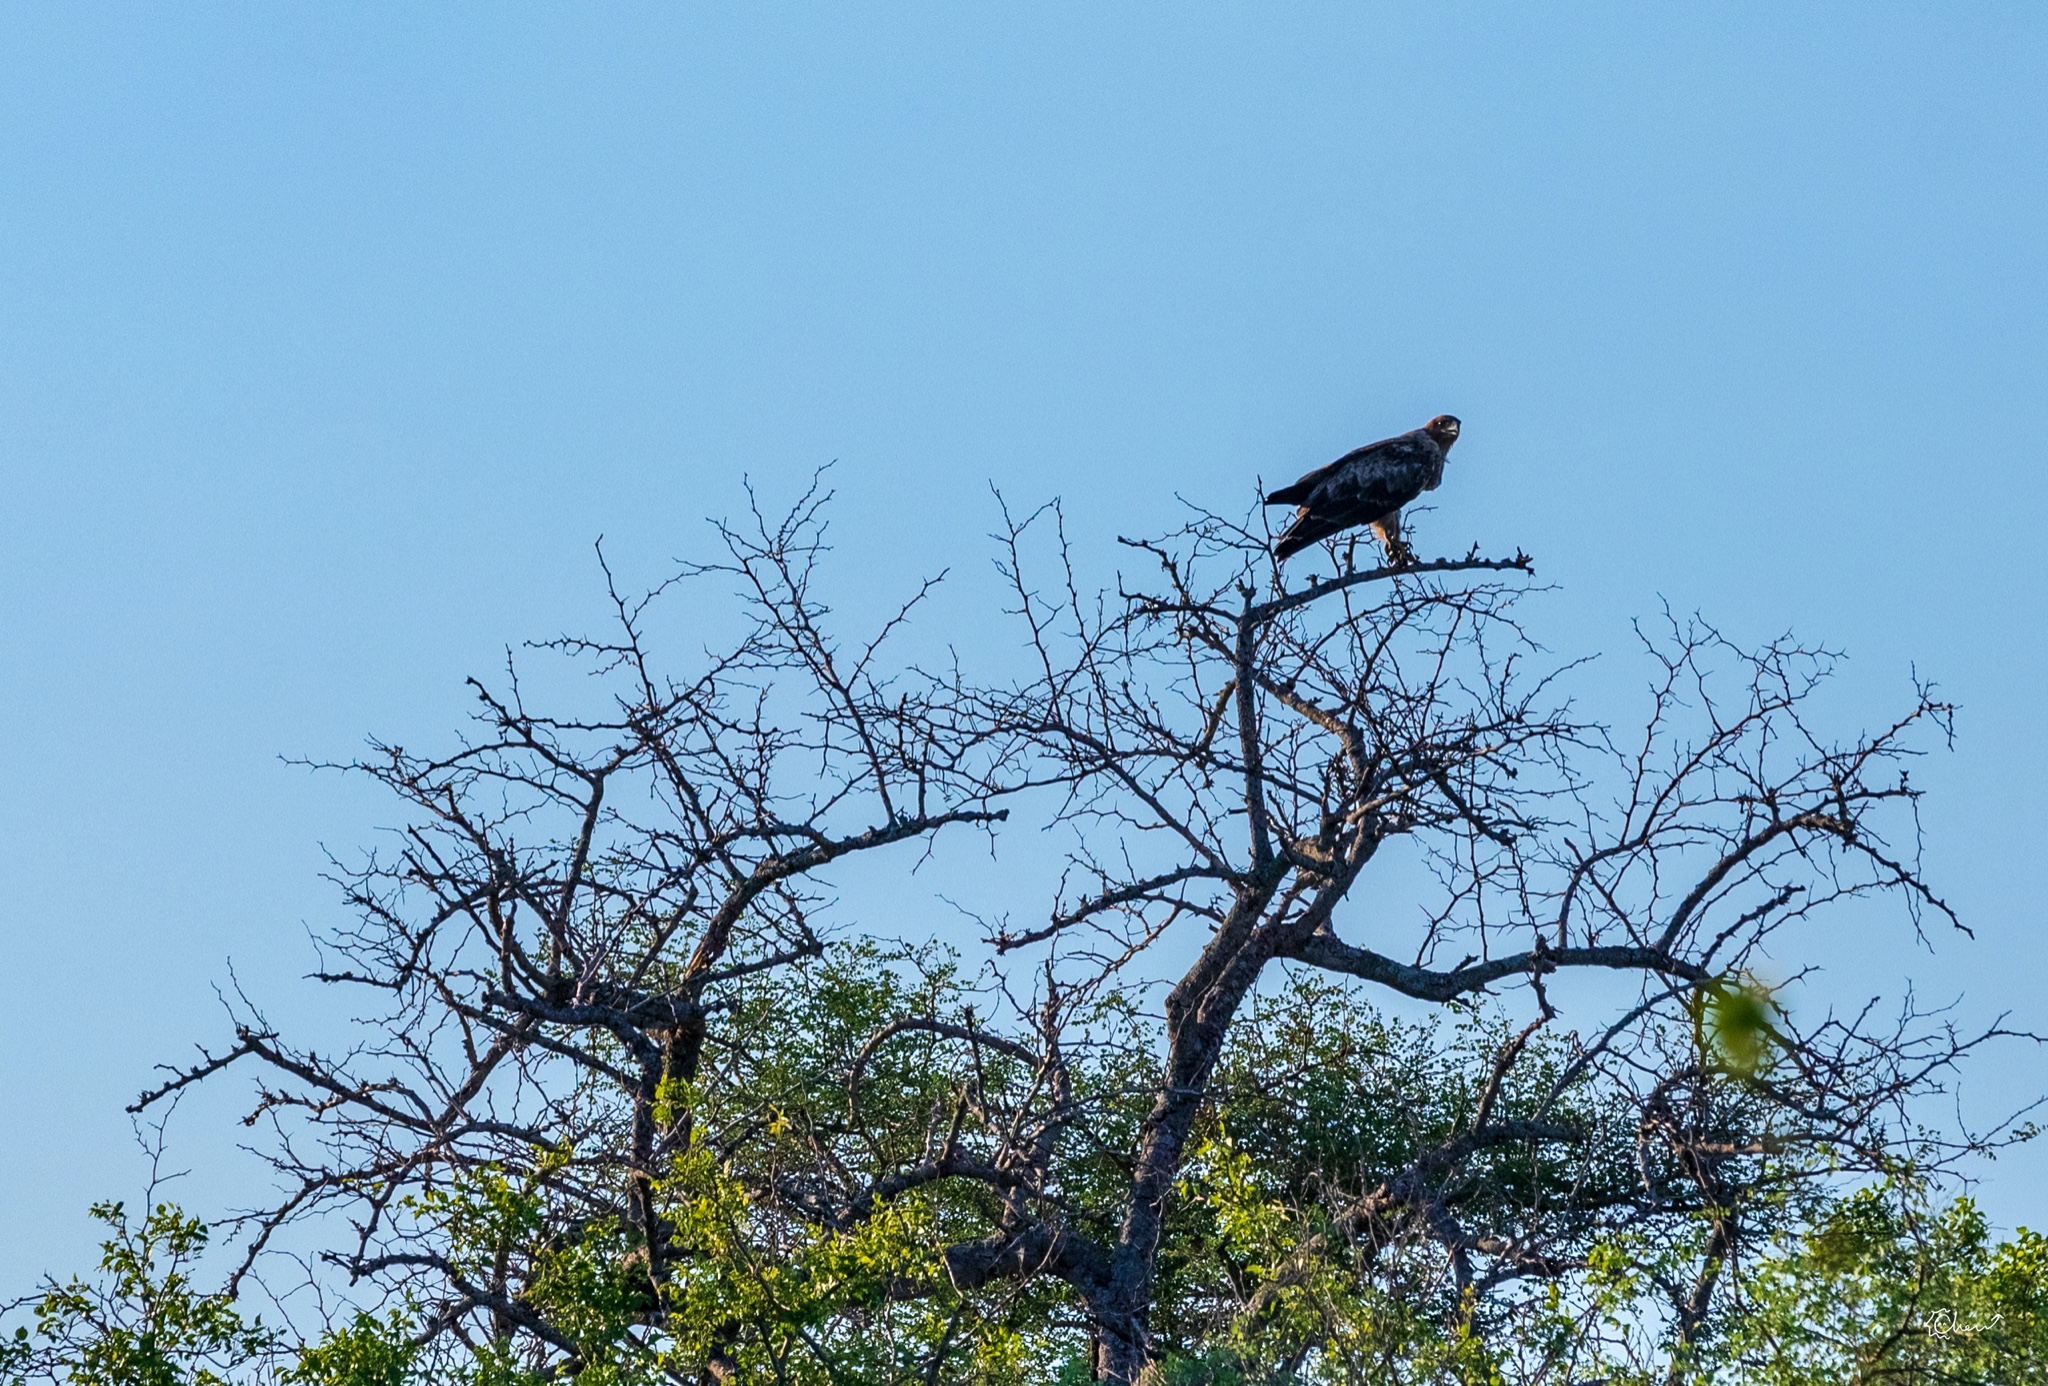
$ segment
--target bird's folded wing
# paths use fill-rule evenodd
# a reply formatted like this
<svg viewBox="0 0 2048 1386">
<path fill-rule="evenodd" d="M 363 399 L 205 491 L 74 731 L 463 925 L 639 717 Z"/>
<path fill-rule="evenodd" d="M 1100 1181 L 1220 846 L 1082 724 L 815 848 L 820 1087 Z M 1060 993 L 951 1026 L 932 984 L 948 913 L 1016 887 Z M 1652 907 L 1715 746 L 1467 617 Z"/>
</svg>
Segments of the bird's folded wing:
<svg viewBox="0 0 2048 1386">
<path fill-rule="evenodd" d="M 1418 495 L 1426 478 L 1427 460 L 1422 448 L 1402 438 L 1349 454 L 1328 470 L 1330 474 L 1309 490 L 1302 503 L 1317 511 L 1352 516 L 1350 523 L 1361 523 L 1397 508 Z"/>
<path fill-rule="evenodd" d="M 1419 478 L 1428 467 L 1430 445 L 1420 433 L 1409 433 L 1363 446 L 1309 473 L 1292 484 L 1265 495 L 1264 504 L 1322 505 L 1337 487 L 1347 491 L 1384 486 L 1396 492 L 1412 483 L 1409 472 Z"/>
</svg>

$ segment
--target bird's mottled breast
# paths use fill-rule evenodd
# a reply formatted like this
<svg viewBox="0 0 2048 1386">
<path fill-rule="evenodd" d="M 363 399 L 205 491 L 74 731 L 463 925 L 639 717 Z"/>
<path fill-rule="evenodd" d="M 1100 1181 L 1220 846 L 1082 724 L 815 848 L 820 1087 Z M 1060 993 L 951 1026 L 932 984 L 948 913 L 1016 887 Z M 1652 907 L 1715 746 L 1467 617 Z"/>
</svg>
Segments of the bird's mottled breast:
<svg viewBox="0 0 2048 1386">
<path fill-rule="evenodd" d="M 1422 489 L 1426 491 L 1437 489 L 1443 478 L 1446 460 L 1445 452 L 1432 440 L 1427 440 Z"/>
</svg>

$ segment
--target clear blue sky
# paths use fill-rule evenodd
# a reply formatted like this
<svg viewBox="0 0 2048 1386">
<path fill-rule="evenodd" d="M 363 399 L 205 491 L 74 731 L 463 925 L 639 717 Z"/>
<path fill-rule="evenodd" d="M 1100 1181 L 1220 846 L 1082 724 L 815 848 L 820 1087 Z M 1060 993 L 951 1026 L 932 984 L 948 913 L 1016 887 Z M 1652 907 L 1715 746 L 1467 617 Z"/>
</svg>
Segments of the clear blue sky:
<svg viewBox="0 0 2048 1386">
<path fill-rule="evenodd" d="M 1453 5 L 12 5 L 0 12 L 0 880 L 7 977 L 0 1038 L 0 1293 L 85 1256 L 89 1199 L 134 1193 L 140 1170 L 121 1110 L 159 1062 L 223 1032 L 211 989 L 234 969 L 283 1021 L 307 1012 L 305 931 L 338 917 L 319 851 L 365 845 L 388 811 L 360 788 L 289 769 L 279 755 L 346 756 L 370 731 L 424 745 L 463 715 L 461 680 L 517 640 L 595 618 L 594 537 L 642 577 L 702 545 L 701 517 L 733 508 L 743 471 L 779 495 L 836 457 L 843 570 L 855 607 L 916 569 L 984 564 L 992 482 L 1025 500 L 1062 494 L 1084 547 L 1171 521 L 1173 492 L 1223 509 L 1344 449 L 1450 410 L 1467 425 L 1423 546 L 1527 548 L 1558 585 L 1538 624 L 1560 654 L 1625 647 L 1628 617 L 1669 601 L 1757 638 L 1789 626 L 1850 651 L 1850 703 L 1879 708 L 1917 666 L 1962 704 L 1959 750 L 1928 765 L 1930 863 L 1980 940 L 1916 954 L 1891 933 L 1822 959 L 2048 1025 L 2039 869 L 2048 832 L 2042 457 L 2048 441 L 2048 10 L 2038 5 Z M 228 1093 L 189 1103 L 177 1129 L 194 1205 L 224 1202 L 253 1169 L 229 1157 Z M 2048 1222 L 2048 1161 L 2032 1153 L 1994 1168 L 1988 1202 L 2003 1221 Z M 1988 1065 L 1994 1089 L 2048 1086 L 2048 1063 Z"/>
</svg>

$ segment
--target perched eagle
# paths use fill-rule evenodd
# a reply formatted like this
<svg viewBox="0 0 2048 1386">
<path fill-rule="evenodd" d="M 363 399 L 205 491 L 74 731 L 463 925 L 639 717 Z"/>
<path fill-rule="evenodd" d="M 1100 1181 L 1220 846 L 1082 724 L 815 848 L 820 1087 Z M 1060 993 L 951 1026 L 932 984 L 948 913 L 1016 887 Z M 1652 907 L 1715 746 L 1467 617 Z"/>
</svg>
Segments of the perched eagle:
<svg viewBox="0 0 2048 1386">
<path fill-rule="evenodd" d="M 1419 429 L 1357 449 L 1265 497 L 1265 503 L 1299 505 L 1298 514 L 1276 542 L 1276 558 L 1283 560 L 1320 540 L 1361 524 L 1369 524 L 1385 547 L 1390 561 L 1399 566 L 1413 560 L 1400 534 L 1400 509 L 1424 492 L 1436 488 L 1441 482 L 1446 455 L 1459 434 L 1460 420 L 1449 415 L 1439 415 Z"/>
</svg>

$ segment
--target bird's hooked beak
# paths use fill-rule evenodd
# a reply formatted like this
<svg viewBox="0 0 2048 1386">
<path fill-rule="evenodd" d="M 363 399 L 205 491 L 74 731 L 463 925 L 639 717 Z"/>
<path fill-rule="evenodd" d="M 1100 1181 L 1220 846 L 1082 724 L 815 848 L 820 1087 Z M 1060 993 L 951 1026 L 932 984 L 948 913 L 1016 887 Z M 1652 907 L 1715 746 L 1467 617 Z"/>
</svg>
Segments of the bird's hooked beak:
<svg viewBox="0 0 2048 1386">
<path fill-rule="evenodd" d="M 1456 440 L 1459 434 L 1460 422 L 1455 416 L 1441 415 L 1430 420 L 1424 427 L 1424 431 L 1430 435 L 1440 448 L 1447 450 Z"/>
</svg>

